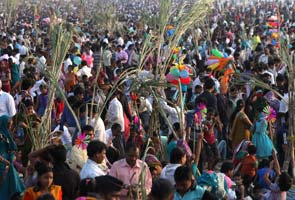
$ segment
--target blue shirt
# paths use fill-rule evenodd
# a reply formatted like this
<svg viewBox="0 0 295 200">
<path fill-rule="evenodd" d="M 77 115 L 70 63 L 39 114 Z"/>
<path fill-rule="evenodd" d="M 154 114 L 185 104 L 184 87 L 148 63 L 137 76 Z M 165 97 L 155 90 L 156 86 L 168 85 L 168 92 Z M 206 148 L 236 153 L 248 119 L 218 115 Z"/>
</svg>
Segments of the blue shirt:
<svg viewBox="0 0 295 200">
<path fill-rule="evenodd" d="M 262 188 L 268 188 L 268 187 L 264 180 L 264 177 L 268 170 L 268 169 L 266 166 L 265 168 L 259 169 L 257 172 L 259 186 Z M 270 173 L 270 177 L 271 181 L 275 176 L 275 174 L 274 170 L 271 170 Z"/>
<path fill-rule="evenodd" d="M 76 127 L 76 122 L 74 117 L 70 110 L 66 105 L 63 112 L 63 113 L 61 117 L 61 125 L 63 126 L 66 121 L 68 125 L 70 127 Z"/>
<path fill-rule="evenodd" d="M 205 189 L 203 187 L 196 185 L 196 187 L 185 194 L 183 197 L 177 192 L 174 193 L 174 200 L 200 200 L 202 199 L 205 192 Z"/>
</svg>

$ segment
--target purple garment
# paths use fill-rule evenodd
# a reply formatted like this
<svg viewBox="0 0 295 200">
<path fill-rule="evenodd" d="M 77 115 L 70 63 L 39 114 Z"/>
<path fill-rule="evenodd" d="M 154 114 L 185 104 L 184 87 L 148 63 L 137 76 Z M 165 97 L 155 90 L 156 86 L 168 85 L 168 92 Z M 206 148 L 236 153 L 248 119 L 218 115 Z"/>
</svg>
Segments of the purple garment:
<svg viewBox="0 0 295 200">
<path fill-rule="evenodd" d="M 128 59 L 128 53 L 127 55 L 126 51 L 123 50 L 119 52 L 116 52 L 116 61 L 121 61 L 122 65 L 123 64 L 127 63 Z"/>
</svg>

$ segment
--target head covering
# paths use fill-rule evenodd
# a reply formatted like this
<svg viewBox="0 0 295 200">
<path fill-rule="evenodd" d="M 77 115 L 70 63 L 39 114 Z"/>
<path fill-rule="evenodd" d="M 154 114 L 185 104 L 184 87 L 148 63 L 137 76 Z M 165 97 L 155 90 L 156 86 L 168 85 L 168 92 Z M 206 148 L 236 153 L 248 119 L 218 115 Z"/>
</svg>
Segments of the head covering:
<svg viewBox="0 0 295 200">
<path fill-rule="evenodd" d="M 158 166 L 162 167 L 162 166 L 161 162 L 157 159 L 157 157 L 151 154 L 147 154 L 145 160 L 145 161 L 149 167 L 154 167 Z"/>
<path fill-rule="evenodd" d="M 8 145 L 8 150 L 11 151 L 15 151 L 17 148 L 15 143 L 9 131 L 8 127 L 8 123 L 10 119 L 10 117 L 6 115 L 4 115 L 0 117 L 0 135 L 1 133 L 4 138 L 3 138 Z"/>
</svg>

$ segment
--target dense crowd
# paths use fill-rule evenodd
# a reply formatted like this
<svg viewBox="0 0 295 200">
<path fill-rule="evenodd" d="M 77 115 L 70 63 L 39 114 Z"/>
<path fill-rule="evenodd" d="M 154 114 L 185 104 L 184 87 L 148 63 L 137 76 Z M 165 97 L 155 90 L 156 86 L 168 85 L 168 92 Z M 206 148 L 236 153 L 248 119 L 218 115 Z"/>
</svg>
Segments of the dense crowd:
<svg viewBox="0 0 295 200">
<path fill-rule="evenodd" d="M 18 7 L 14 23 L 6 28 L 4 16 L 0 17 L 0 200 L 28 200 L 145 199 L 158 200 L 265 199 L 284 200 L 293 183 L 293 171 L 294 165 L 291 161 L 288 169 L 283 170 L 283 166 L 289 158 L 285 157 L 291 138 L 289 134 L 289 100 L 288 76 L 295 63 L 295 5 L 292 0 L 281 3 L 259 1 L 255 4 L 234 6 L 230 3 L 215 4 L 204 26 L 193 27 L 184 33 L 173 51 L 172 59 L 164 76 L 166 88 L 160 86 L 153 91 L 132 91 L 132 85 L 158 79 L 156 69 L 166 58 L 159 58 L 157 52 L 146 55 L 142 69 L 138 70 L 145 41 L 156 33 L 158 26 L 141 23 L 140 10 L 145 10 L 145 14 L 158 16 L 159 1 L 128 1 L 116 2 L 123 29 L 119 31 L 93 29 L 92 20 L 85 21 L 77 12 L 79 6 L 71 5 L 67 7 L 60 2 L 48 2 L 37 14 L 27 1 Z M 75 26 L 76 32 L 71 46 L 64 59 L 58 84 L 63 94 L 55 93 L 52 109 L 47 116 L 53 82 L 45 69 L 52 64 L 52 45 L 49 34 L 52 17 L 50 4 L 58 4 L 63 19 Z M 36 137 L 43 133 L 40 128 L 45 116 L 51 117 L 50 138 L 47 147 L 36 149 Z M 167 51 L 169 39 L 174 33 L 177 22 L 175 18 L 169 22 L 160 51 Z M 136 76 L 120 78 L 130 69 L 138 69 Z M 280 50 L 286 44 L 286 53 L 294 60 L 288 63 Z M 155 124 L 155 115 L 159 120 Z"/>
</svg>

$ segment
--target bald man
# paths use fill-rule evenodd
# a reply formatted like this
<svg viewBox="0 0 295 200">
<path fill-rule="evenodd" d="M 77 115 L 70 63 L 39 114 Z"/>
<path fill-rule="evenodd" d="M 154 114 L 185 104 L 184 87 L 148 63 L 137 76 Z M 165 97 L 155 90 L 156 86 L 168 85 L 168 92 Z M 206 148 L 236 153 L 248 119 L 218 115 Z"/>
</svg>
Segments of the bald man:
<svg viewBox="0 0 295 200">
<path fill-rule="evenodd" d="M 2 82 L 0 79 L 0 116 L 7 115 L 7 116 L 12 117 L 16 114 L 16 109 L 14 100 L 12 96 L 8 93 L 3 91 L 2 88 Z"/>
</svg>

